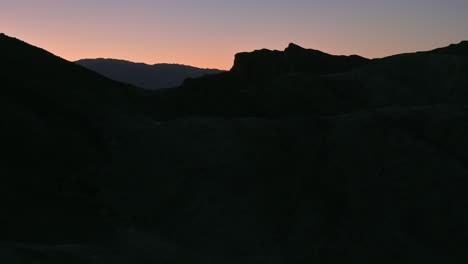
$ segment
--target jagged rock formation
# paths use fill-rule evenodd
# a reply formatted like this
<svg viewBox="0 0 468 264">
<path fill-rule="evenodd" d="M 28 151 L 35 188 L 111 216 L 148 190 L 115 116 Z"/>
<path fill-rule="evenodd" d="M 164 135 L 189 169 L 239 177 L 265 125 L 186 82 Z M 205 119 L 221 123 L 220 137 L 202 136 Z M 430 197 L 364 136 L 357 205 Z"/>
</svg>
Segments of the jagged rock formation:
<svg viewBox="0 0 468 264">
<path fill-rule="evenodd" d="M 466 257 L 465 243 L 468 239 L 467 215 L 468 157 L 468 109 L 466 105 L 466 55 L 423 53 L 394 56 L 330 72 L 291 70 L 260 76 L 237 70 L 221 74 L 188 81 L 181 87 L 151 93 L 110 80 L 17 40 L 0 35 L 0 63 L 5 70 L 0 100 L 3 158 L 0 162 L 0 203 L 4 213 L 1 219 L 0 258 L 3 262 L 82 263 L 341 263 L 393 263 L 397 262 L 458 263 Z"/>
<path fill-rule="evenodd" d="M 234 65 L 231 71 L 255 78 L 263 77 L 268 78 L 274 77 L 278 75 L 290 73 L 305 73 L 322 74 L 342 72 L 369 63 L 368 59 L 358 56 L 335 56 L 311 49 L 305 49 L 292 43 L 283 51 L 259 50 L 249 53 L 242 53 L 236 54 Z"/>
</svg>

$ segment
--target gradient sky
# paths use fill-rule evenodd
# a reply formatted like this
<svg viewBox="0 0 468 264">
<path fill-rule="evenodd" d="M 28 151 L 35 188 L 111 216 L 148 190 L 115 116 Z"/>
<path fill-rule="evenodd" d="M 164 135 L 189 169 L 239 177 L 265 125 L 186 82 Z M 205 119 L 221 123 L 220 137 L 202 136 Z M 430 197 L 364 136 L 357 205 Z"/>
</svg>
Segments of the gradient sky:
<svg viewBox="0 0 468 264">
<path fill-rule="evenodd" d="M 283 50 L 290 42 L 335 54 L 358 54 L 368 57 L 381 57 L 398 53 L 432 49 L 468 39 L 468 0 L 271 0 L 89 0 L 0 0 L 0 31 L 45 49 L 68 60 L 99 57 L 123 59 L 151 64 L 158 63 L 179 63 L 202 67 L 229 69 L 232 65 L 235 53 L 263 48 Z"/>
</svg>

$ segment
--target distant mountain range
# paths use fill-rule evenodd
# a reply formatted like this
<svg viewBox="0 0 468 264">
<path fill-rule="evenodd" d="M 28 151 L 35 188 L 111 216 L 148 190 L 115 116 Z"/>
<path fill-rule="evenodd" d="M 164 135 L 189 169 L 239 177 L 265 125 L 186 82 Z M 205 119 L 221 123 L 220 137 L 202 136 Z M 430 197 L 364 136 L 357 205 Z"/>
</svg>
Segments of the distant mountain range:
<svg viewBox="0 0 468 264">
<path fill-rule="evenodd" d="M 215 69 L 203 69 L 190 66 L 175 64 L 158 64 L 150 65 L 142 63 L 136 63 L 124 60 L 108 59 L 85 59 L 74 62 L 80 65 L 96 72 L 111 79 L 150 90 L 154 90 L 162 88 L 169 88 L 179 86 L 188 78 L 195 78 L 223 72 L 223 71 Z"/>
<path fill-rule="evenodd" d="M 439 49 L 372 60 L 357 56 L 336 56 L 291 45 L 283 51 L 261 50 L 237 54 L 232 71 L 187 80 L 179 87 L 149 91 L 113 80 L 16 39 L 0 34 L 0 151 L 2 155 L 0 162 L 0 263 L 261 263 L 464 263 L 468 238 L 468 195 L 468 44 L 464 42 Z"/>
</svg>

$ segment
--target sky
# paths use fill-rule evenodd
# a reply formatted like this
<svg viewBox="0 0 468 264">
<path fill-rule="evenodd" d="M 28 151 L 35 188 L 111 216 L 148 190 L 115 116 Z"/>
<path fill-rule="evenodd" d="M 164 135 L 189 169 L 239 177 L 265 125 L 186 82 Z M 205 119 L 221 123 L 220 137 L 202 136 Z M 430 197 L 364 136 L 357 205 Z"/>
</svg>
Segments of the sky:
<svg viewBox="0 0 468 264">
<path fill-rule="evenodd" d="M 206 68 L 228 69 L 232 66 L 235 53 L 263 48 L 283 50 L 291 42 L 307 48 L 311 48 L 334 54 L 346 55 L 357 54 L 371 58 L 382 57 L 400 53 L 431 49 L 468 39 L 468 0 L 280 0 L 87 0 L 0 0 L 0 32 L 38 46 L 70 61 L 87 58 L 115 58 L 151 64 L 160 63 L 177 63 Z"/>
</svg>

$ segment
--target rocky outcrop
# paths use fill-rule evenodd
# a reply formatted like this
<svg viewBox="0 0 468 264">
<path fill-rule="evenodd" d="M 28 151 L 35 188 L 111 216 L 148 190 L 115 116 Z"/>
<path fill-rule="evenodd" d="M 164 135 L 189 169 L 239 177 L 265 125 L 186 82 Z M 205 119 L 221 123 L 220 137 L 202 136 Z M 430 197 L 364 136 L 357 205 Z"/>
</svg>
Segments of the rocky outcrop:
<svg viewBox="0 0 468 264">
<path fill-rule="evenodd" d="M 305 49 L 295 44 L 291 43 L 284 51 L 259 50 L 249 53 L 242 53 L 236 54 L 234 65 L 230 71 L 254 77 L 272 77 L 283 74 L 290 73 L 301 73 L 324 74 L 342 72 L 367 64 L 370 60 L 356 55 L 350 56 L 335 56 L 311 49 Z"/>
</svg>

